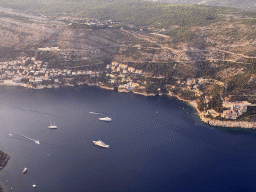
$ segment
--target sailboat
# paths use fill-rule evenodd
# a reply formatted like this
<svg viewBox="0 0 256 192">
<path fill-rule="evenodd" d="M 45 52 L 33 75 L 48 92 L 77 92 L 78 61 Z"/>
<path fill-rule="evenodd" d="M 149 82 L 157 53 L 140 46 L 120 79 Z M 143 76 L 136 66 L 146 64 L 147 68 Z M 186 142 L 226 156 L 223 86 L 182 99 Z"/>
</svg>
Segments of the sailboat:
<svg viewBox="0 0 256 192">
<path fill-rule="evenodd" d="M 51 125 L 47 127 L 50 129 L 55 129 L 59 128 L 55 125 L 55 121 L 53 126 L 50 122 Z"/>
</svg>

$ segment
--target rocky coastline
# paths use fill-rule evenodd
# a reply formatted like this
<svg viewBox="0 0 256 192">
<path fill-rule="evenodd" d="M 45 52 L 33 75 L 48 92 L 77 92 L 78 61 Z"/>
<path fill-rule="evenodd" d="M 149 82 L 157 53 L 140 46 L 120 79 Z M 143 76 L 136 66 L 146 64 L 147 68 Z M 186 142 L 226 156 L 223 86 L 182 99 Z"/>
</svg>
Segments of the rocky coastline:
<svg viewBox="0 0 256 192">
<path fill-rule="evenodd" d="M 1 151 L 0 152 L 0 170 L 4 168 L 5 167 L 7 163 L 10 158 L 11 157 L 7 154 Z"/>
<path fill-rule="evenodd" d="M 129 91 L 125 89 L 118 89 L 118 92 L 127 93 L 131 92 L 135 94 L 146 96 L 146 97 L 151 96 L 156 96 L 156 94 L 143 92 Z"/>
<path fill-rule="evenodd" d="M 209 124 L 209 125 L 221 127 L 238 128 L 243 128 L 254 129 L 255 127 L 255 123 L 243 121 L 226 121 L 214 120 L 212 119 L 206 118 L 203 116 L 199 115 L 201 120 L 205 123 Z"/>
<path fill-rule="evenodd" d="M 185 102 L 186 102 L 197 110 L 197 113 L 201 120 L 203 122 L 212 126 L 220 127 L 235 128 L 239 128 L 252 129 L 256 128 L 256 123 L 245 121 L 231 121 L 227 120 L 225 121 L 217 120 L 205 117 L 205 113 L 204 112 L 200 112 L 197 108 L 197 103 L 195 101 L 185 100 L 175 95 L 171 95 L 171 96 L 175 96 L 176 98 Z"/>
<path fill-rule="evenodd" d="M 114 90 L 114 88 L 112 87 L 100 86 L 98 87 L 109 90 Z"/>
<path fill-rule="evenodd" d="M 205 113 L 204 112 L 200 112 L 197 108 L 197 103 L 194 101 L 186 100 L 182 98 L 179 97 L 179 96 L 172 93 L 166 94 L 171 97 L 175 97 L 179 100 L 186 102 L 197 110 L 197 113 L 202 122 L 203 122 L 212 126 L 224 127 L 233 128 L 241 128 L 252 129 L 256 128 L 256 123 L 244 121 L 231 121 L 227 120 L 225 121 L 217 120 L 205 117 Z M 132 92 L 132 93 L 148 97 L 149 96 L 156 96 L 156 94 L 149 94 L 145 92 L 128 91 L 126 90 L 120 89 L 122 90 L 118 90 L 118 92 L 123 92 L 125 93 Z M 101 85 L 97 83 L 83 83 L 89 86 L 95 86 L 99 87 L 103 89 L 112 90 L 114 90 L 114 87 L 109 87 Z"/>
<path fill-rule="evenodd" d="M 0 151 L 0 170 L 4 168 L 5 167 L 7 163 L 10 158 L 10 156 L 2 151 Z M 4 192 L 3 188 L 0 186 L 0 192 Z"/>
<path fill-rule="evenodd" d="M 200 112 L 197 108 L 197 102 L 195 101 L 186 100 L 182 98 L 179 97 L 179 96 L 172 93 L 166 94 L 171 97 L 175 97 L 179 100 L 186 102 L 191 106 L 195 108 L 197 111 L 198 116 L 200 117 L 201 121 L 212 126 L 221 127 L 238 128 L 243 128 L 252 129 L 256 128 L 256 123 L 244 121 L 231 121 L 227 120 L 225 121 L 217 120 L 205 117 L 205 113 L 204 112 Z M 137 94 L 145 96 L 154 96 L 157 94 L 151 94 L 136 92 L 133 91 L 134 94 Z M 127 91 L 119 91 L 122 92 L 129 92 Z"/>
<path fill-rule="evenodd" d="M 235 128 L 241 128 L 252 129 L 256 128 L 256 123 L 244 121 L 231 121 L 227 120 L 225 121 L 217 120 L 205 117 L 205 113 L 204 112 L 200 112 L 197 108 L 197 102 L 195 101 L 186 100 L 182 98 L 179 97 L 179 96 L 172 93 L 166 94 L 171 97 L 175 97 L 179 100 L 186 102 L 191 106 L 197 110 L 197 113 L 202 122 L 203 122 L 212 126 L 220 127 Z M 142 95 L 147 96 L 155 96 L 155 94 L 148 94 L 136 92 L 133 92 L 133 93 Z"/>
<path fill-rule="evenodd" d="M 175 97 L 179 100 L 186 102 L 196 109 L 197 111 L 198 116 L 200 117 L 201 121 L 207 124 L 214 126 L 222 127 L 237 128 L 247 128 L 252 129 L 256 128 L 256 123 L 244 121 L 233 121 L 227 120 L 225 121 L 217 120 L 205 117 L 205 113 L 204 112 L 200 112 L 197 108 L 197 103 L 194 101 L 186 100 L 179 97 L 179 96 L 172 93 L 168 93 L 167 95 L 171 97 Z M 103 89 L 110 90 L 114 90 L 114 87 L 110 87 L 104 86 L 98 83 L 93 83 L 83 82 L 85 83 L 81 83 L 81 85 L 95 86 Z M 135 94 L 146 96 L 156 96 L 156 94 L 149 94 L 145 92 L 128 91 L 126 90 L 120 89 L 122 90 L 118 90 L 118 92 L 125 92 L 123 93 L 131 92 Z M 24 86 L 23 84 L 15 85 L 17 86 L 21 86 L 29 88 L 36 89 L 36 88 Z M 51 88 L 58 88 L 54 86 L 53 86 Z M 49 88 L 50 87 L 43 87 L 45 88 Z M 0 164 L 0 168 L 1 170 L 1 166 Z M 73 84 L 72 87 L 74 86 Z"/>
<path fill-rule="evenodd" d="M 155 96 L 157 95 L 152 93 L 150 94 L 151 93 L 147 94 L 149 93 L 137 92 L 133 91 L 134 94 L 142 95 L 147 97 L 150 96 Z"/>
</svg>

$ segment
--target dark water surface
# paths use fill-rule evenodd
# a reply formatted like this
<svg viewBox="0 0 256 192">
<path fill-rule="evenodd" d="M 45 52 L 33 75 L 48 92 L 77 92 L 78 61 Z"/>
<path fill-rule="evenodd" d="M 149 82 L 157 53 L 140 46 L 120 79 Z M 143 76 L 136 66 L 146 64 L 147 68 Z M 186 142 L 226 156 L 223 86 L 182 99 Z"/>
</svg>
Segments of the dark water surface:
<svg viewBox="0 0 256 192">
<path fill-rule="evenodd" d="M 252 130 L 234 129 L 213 127 L 203 124 L 199 119 L 191 107 L 176 99 L 163 96 L 159 97 L 147 97 L 126 93 L 120 93 L 87 86 L 85 87 L 36 90 L 32 90 L 16 87 L 0 87 L 0 149 L 12 156 L 7 165 L 0 173 L 0 184 L 7 191 L 25 191 L 45 191 L 72 192 L 95 191 L 99 192 L 114 191 L 196 191 L 255 191 L 256 183 L 256 132 Z M 93 145 L 92 140 L 100 140 L 111 146 L 108 150 Z M 107 116 L 113 118 L 111 123 L 99 121 L 98 118 Z M 55 130 L 49 130 L 50 121 L 55 122 L 59 128 Z M 40 145 L 24 137 L 18 134 L 40 141 Z M 24 167 L 28 168 L 27 174 L 21 174 Z M 104 115 L 92 114 L 88 112 L 96 112 Z M 32 188 L 32 184 L 36 184 L 38 188 Z"/>
</svg>

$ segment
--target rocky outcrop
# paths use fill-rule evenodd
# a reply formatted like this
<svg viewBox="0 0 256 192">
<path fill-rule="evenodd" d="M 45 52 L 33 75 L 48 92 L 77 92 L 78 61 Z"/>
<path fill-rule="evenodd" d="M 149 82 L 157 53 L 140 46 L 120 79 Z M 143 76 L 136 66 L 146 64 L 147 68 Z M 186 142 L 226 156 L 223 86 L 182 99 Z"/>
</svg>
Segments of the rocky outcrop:
<svg viewBox="0 0 256 192">
<path fill-rule="evenodd" d="M 1 169 L 5 168 L 3 167 L 6 166 L 7 163 L 10 158 L 11 157 L 7 154 L 1 151 L 0 152 L 0 169 Z"/>
<path fill-rule="evenodd" d="M 201 120 L 205 123 L 209 124 L 209 125 L 222 127 L 239 128 L 251 128 L 249 129 L 255 128 L 256 124 L 251 122 L 243 121 L 223 121 L 211 119 L 205 117 L 201 115 L 199 115 Z"/>
</svg>

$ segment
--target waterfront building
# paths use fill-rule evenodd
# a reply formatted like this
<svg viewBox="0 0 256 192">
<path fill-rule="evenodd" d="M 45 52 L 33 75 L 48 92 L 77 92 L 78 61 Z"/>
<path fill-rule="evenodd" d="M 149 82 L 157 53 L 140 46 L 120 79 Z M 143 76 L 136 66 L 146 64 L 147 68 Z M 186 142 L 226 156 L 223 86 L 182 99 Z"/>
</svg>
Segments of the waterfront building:
<svg viewBox="0 0 256 192">
<path fill-rule="evenodd" d="M 231 110 L 224 110 L 222 115 L 220 115 L 224 118 L 229 119 L 233 119 L 233 120 L 237 118 L 238 116 L 238 115 L 235 110 L 229 109 Z"/>
</svg>

